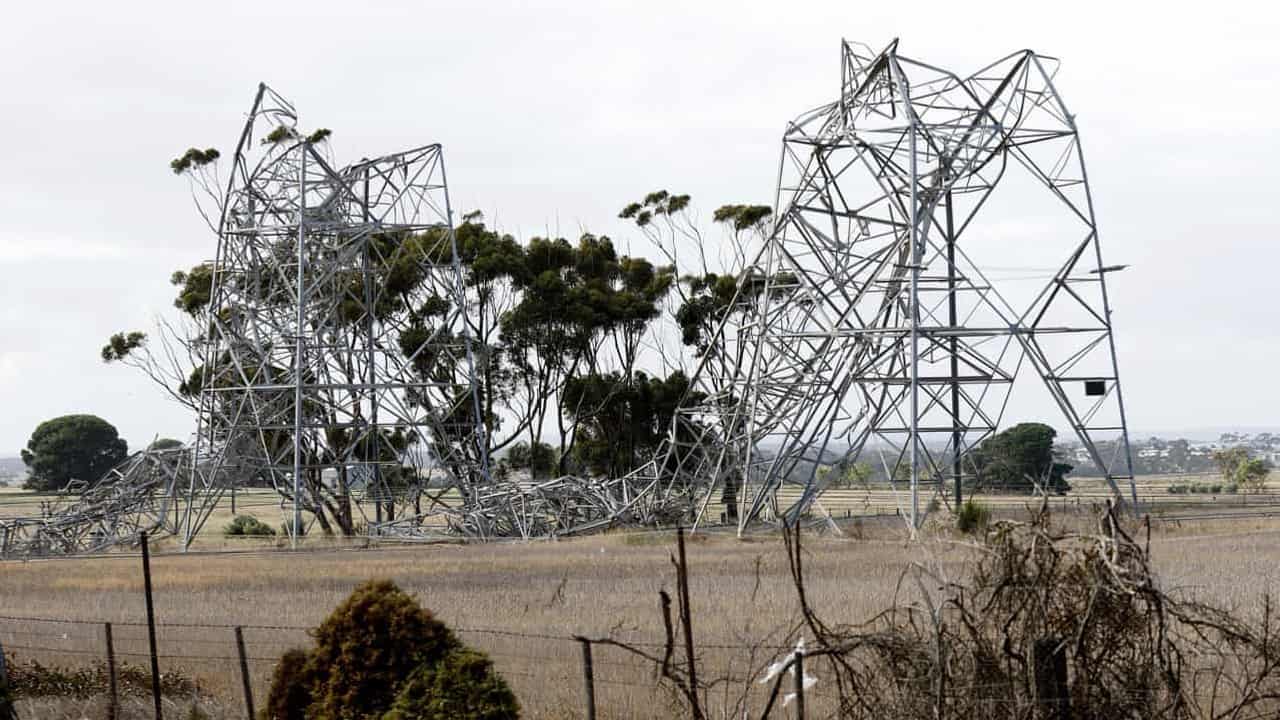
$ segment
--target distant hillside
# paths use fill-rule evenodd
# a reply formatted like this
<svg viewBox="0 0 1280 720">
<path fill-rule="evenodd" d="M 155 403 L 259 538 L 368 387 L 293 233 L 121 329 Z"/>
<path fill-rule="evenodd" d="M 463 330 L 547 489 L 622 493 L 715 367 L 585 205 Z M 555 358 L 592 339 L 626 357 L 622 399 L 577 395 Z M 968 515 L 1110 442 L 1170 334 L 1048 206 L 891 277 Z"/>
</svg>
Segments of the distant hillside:
<svg viewBox="0 0 1280 720">
<path fill-rule="evenodd" d="M 0 484 L 13 484 L 26 476 L 26 467 L 21 458 L 15 457 L 0 457 Z"/>
</svg>

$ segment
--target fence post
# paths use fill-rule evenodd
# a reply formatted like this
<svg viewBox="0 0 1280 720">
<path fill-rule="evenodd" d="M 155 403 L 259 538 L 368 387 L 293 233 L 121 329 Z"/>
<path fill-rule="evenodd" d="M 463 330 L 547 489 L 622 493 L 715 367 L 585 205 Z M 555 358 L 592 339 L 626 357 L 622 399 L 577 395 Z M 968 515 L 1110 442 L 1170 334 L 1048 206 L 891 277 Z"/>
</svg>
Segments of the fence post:
<svg viewBox="0 0 1280 720">
<path fill-rule="evenodd" d="M 104 631 L 106 655 L 108 678 L 108 720 L 117 720 L 119 713 L 119 702 L 117 673 L 112 624 L 107 621 L 104 625 Z"/>
<path fill-rule="evenodd" d="M 596 709 L 594 685 L 594 676 L 591 641 L 584 637 L 574 636 L 581 646 L 583 669 L 586 710 L 586 720 L 596 720 Z"/>
<path fill-rule="evenodd" d="M 696 672 L 696 658 L 694 650 L 688 580 L 688 571 L 686 554 L 684 528 L 680 525 L 677 529 L 678 563 L 678 589 L 680 601 L 680 615 L 686 654 L 688 679 L 691 698 L 693 702 L 692 713 L 694 718 L 700 720 L 704 717 L 698 701 L 698 684 Z"/>
<path fill-rule="evenodd" d="M 234 632 L 239 660 L 247 720 L 255 720 L 255 714 L 252 694 L 251 681 L 243 636 L 242 627 L 236 625 Z"/>
<path fill-rule="evenodd" d="M 1037 707 L 1035 716 L 1049 720 L 1070 720 L 1070 703 L 1067 672 L 1067 657 L 1064 644 L 1055 638 L 1038 638 L 1033 644 L 1033 660 L 1035 699 Z"/>
<path fill-rule="evenodd" d="M 154 710 L 156 720 L 162 720 L 161 689 L 156 636 L 148 538 L 145 530 L 139 533 L 143 567 L 145 600 L 147 619 Z"/>
<path fill-rule="evenodd" d="M 16 720 L 17 715 L 8 691 L 8 675 L 5 657 L 5 652 L 2 643 L 0 643 L 0 720 Z"/>
<path fill-rule="evenodd" d="M 794 689 L 796 704 L 796 716 L 797 720 L 805 720 L 804 672 L 803 665 L 803 660 L 804 656 L 803 651 L 796 651 L 794 655 L 793 669 Z"/>
</svg>

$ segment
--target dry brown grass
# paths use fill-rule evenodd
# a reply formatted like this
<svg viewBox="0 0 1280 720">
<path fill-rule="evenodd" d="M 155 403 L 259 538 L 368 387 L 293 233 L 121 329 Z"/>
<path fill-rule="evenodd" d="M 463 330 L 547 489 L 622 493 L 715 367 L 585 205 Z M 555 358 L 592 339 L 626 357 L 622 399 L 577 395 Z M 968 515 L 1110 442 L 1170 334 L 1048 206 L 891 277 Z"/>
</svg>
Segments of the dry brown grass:
<svg viewBox="0 0 1280 720">
<path fill-rule="evenodd" d="M 529 718 L 580 717 L 581 687 L 578 647 L 571 641 L 519 635 L 612 635 L 645 642 L 661 639 L 656 591 L 673 588 L 669 536 L 617 535 L 528 544 L 450 545 L 289 553 L 269 550 L 231 554 L 160 555 L 152 562 L 160 623 L 314 626 L 357 584 L 374 576 L 394 579 L 474 645 L 490 653 L 521 699 Z M 780 539 L 739 540 L 714 534 L 690 545 L 691 589 L 696 637 L 702 646 L 708 674 L 744 675 L 747 652 L 709 646 L 754 644 L 774 639 L 795 620 L 796 604 Z M 972 549 L 965 541 L 943 533 L 921 543 L 908 543 L 899 521 L 865 521 L 861 539 L 816 536 L 806 543 L 810 601 L 824 617 L 853 623 L 866 619 L 893 602 L 902 570 L 912 561 L 927 561 L 956 576 L 964 572 Z M 1254 520 L 1155 526 L 1153 555 L 1166 584 L 1247 610 L 1275 585 L 1274 558 L 1280 550 L 1280 521 Z M 0 564 L 0 614 L 135 623 L 144 619 L 140 566 L 135 557 L 114 557 Z M 213 717 L 236 717 L 238 686 L 231 629 L 161 627 L 160 648 L 166 668 L 182 668 L 199 678 L 220 708 Z M 34 623 L 0 619 L 0 640 L 17 656 L 65 664 L 82 663 L 101 656 L 101 629 L 98 625 Z M 605 648 L 596 654 L 602 718 L 662 717 L 669 700 L 655 688 L 651 670 Z M 246 632 L 259 699 L 275 658 L 287 647 L 308 642 L 305 631 L 249 628 Z M 131 662 L 144 662 L 145 629 L 135 625 L 116 626 L 116 646 Z"/>
</svg>

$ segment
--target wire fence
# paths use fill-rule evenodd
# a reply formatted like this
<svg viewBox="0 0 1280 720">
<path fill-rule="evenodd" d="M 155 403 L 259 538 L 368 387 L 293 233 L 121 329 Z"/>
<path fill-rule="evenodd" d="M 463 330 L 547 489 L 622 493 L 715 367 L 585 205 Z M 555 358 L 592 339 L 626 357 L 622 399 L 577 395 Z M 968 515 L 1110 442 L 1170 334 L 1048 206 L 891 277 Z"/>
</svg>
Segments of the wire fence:
<svg viewBox="0 0 1280 720">
<path fill-rule="evenodd" d="M 193 698 L 211 698 L 230 710 L 214 717 L 253 717 L 252 705 L 265 699 L 275 664 L 287 650 L 311 646 L 310 625 L 145 621 L 135 616 L 111 619 L 0 613 L 0 660 L 9 659 L 11 667 L 24 668 L 36 661 L 49 668 L 107 667 L 115 689 L 117 663 L 137 677 L 149 660 L 162 670 L 192 682 L 174 686 Z M 654 655 L 670 656 L 671 642 L 635 631 L 620 631 L 594 641 L 577 635 L 461 624 L 452 628 L 466 643 L 487 653 L 533 717 L 594 717 L 594 707 L 608 708 L 608 718 L 655 717 L 655 708 L 669 706 L 677 717 L 679 702 L 669 682 L 662 682 Z M 755 708 L 770 688 L 760 676 L 764 668 L 796 653 L 791 646 L 725 638 L 698 638 L 697 664 L 708 698 L 724 707 L 741 707 L 745 697 L 755 697 Z M 823 706 L 841 699 L 823 684 L 808 689 L 800 682 L 790 696 L 808 699 L 816 717 Z M 678 534 L 681 559 L 677 573 L 684 574 L 683 534 Z M 145 537 L 141 542 L 144 574 L 149 573 Z M 94 686 L 84 691 L 102 695 L 103 688 Z M 134 699 L 144 685 L 133 684 Z M 157 686 L 161 672 L 150 672 Z M 113 705 L 128 699 L 113 696 Z"/>
<path fill-rule="evenodd" d="M 161 673 L 175 673 L 194 682 L 190 692 L 231 710 L 225 717 L 245 717 L 248 701 L 262 707 L 276 663 L 288 649 L 309 647 L 311 627 L 299 625 L 156 622 L 157 652 Z M 452 627 L 464 642 L 485 652 L 533 717 L 558 713 L 586 717 L 584 684 L 587 673 L 581 648 L 585 639 L 574 635 L 536 632 L 496 627 Z M 79 618 L 0 614 L 0 644 L 12 670 L 34 662 L 55 670 L 116 666 L 144 672 L 150 659 L 147 622 L 134 619 L 94 620 Z M 610 645 L 594 644 L 590 668 L 592 704 L 607 709 L 607 717 L 652 717 L 655 708 L 670 705 L 674 698 L 661 683 L 654 663 Z M 709 676 L 727 682 L 749 683 L 750 668 L 743 658 L 790 653 L 790 647 L 722 641 L 698 642 L 699 664 Z M 664 642 L 632 633 L 611 638 L 660 655 Z M 74 689 L 73 694 L 106 693 L 103 687 Z M 241 672 L 242 662 L 248 681 L 247 697 Z M 237 627 L 243 643 L 237 643 Z M 109 648 L 106 635 L 113 635 Z M 168 702 L 184 699 L 165 697 Z"/>
<path fill-rule="evenodd" d="M 680 716 L 680 708 L 669 687 L 661 684 L 654 663 L 612 646 L 577 636 L 486 627 L 453 627 L 468 644 L 487 652 L 531 717 L 598 717 L 623 718 L 652 718 L 669 709 L 672 717 Z M 193 680 L 192 698 L 165 696 L 164 707 L 183 712 L 200 698 L 209 717 L 253 719 L 248 707 L 262 707 L 275 665 L 286 650 L 308 645 L 310 627 L 298 625 L 191 623 L 156 623 L 160 670 Z M 148 659 L 146 623 L 134 620 L 112 621 L 113 648 L 108 648 L 106 622 L 77 618 L 0 615 L 0 646 L 12 669 L 34 661 L 51 668 L 99 666 L 143 667 Z M 796 648 L 784 644 L 698 641 L 699 671 L 714 679 L 706 692 L 708 706 L 729 705 L 750 695 L 755 710 L 769 706 L 770 679 L 780 685 L 770 718 L 799 718 L 796 700 L 799 696 L 812 717 L 826 716 L 842 698 L 831 683 L 792 683 L 793 674 L 780 680 L 761 673 L 772 661 L 783 663 L 781 674 L 787 676 L 796 660 Z M 631 647 L 654 649 L 666 647 L 662 642 L 626 638 Z M 805 680 L 822 680 L 823 668 L 816 663 L 801 671 Z M 138 701 L 138 687 L 116 699 L 116 706 Z M 139 717 L 150 716 L 150 706 L 134 713 Z M 584 642 L 592 647 L 588 653 L 581 652 Z M 244 640 L 237 643 L 237 627 Z"/>
</svg>

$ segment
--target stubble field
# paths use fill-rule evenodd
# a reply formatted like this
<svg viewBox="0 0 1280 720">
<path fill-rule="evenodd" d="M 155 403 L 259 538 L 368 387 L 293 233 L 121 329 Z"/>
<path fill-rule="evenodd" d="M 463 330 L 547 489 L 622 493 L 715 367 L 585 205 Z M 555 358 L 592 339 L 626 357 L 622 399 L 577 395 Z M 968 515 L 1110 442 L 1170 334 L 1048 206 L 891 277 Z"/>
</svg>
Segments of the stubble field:
<svg viewBox="0 0 1280 720">
<path fill-rule="evenodd" d="M 243 717 L 232 625 L 244 626 L 256 696 L 262 700 L 275 658 L 286 648 L 307 643 L 306 627 L 315 626 L 356 584 L 371 578 L 392 578 L 459 633 L 463 640 L 488 652 L 520 698 L 528 719 L 582 717 L 580 650 L 572 636 L 613 637 L 654 644 L 662 639 L 657 590 L 674 588 L 670 534 L 633 534 L 525 544 L 439 545 L 360 550 L 343 549 L 288 552 L 267 549 L 219 554 L 163 554 L 152 560 L 162 669 L 183 671 L 201 681 L 200 697 L 167 697 L 174 715 L 197 703 L 212 717 Z M 124 661 L 145 667 L 146 643 L 140 562 L 123 554 L 105 558 L 0 564 L 0 638 L 9 656 L 68 666 L 96 662 L 102 655 L 102 621 L 114 621 L 115 646 Z M 753 681 L 759 665 L 782 652 L 775 648 L 795 620 L 796 602 L 781 541 L 774 536 L 740 540 L 713 532 L 689 543 L 693 620 L 706 678 L 729 678 L 712 692 L 712 707 L 721 708 L 744 687 L 751 687 L 757 708 L 760 689 Z M 861 623 L 900 598 L 909 602 L 916 590 L 898 582 L 911 563 L 924 563 L 955 579 L 963 576 L 975 550 L 967 540 L 940 531 L 921 542 L 908 542 L 900 522 L 887 518 L 846 527 L 846 537 L 812 536 L 805 546 L 809 599 L 823 617 L 840 622 Z M 1246 612 L 1277 584 L 1274 560 L 1280 552 L 1280 521 L 1253 518 L 1231 521 L 1155 522 L 1152 550 L 1164 584 Z M 595 654 L 598 701 L 603 718 L 670 717 L 668 696 L 655 686 L 652 668 L 617 649 L 598 647 Z M 31 717 L 97 717 L 102 698 L 26 702 Z M 143 718 L 147 705 L 137 698 L 128 705 Z"/>
</svg>

